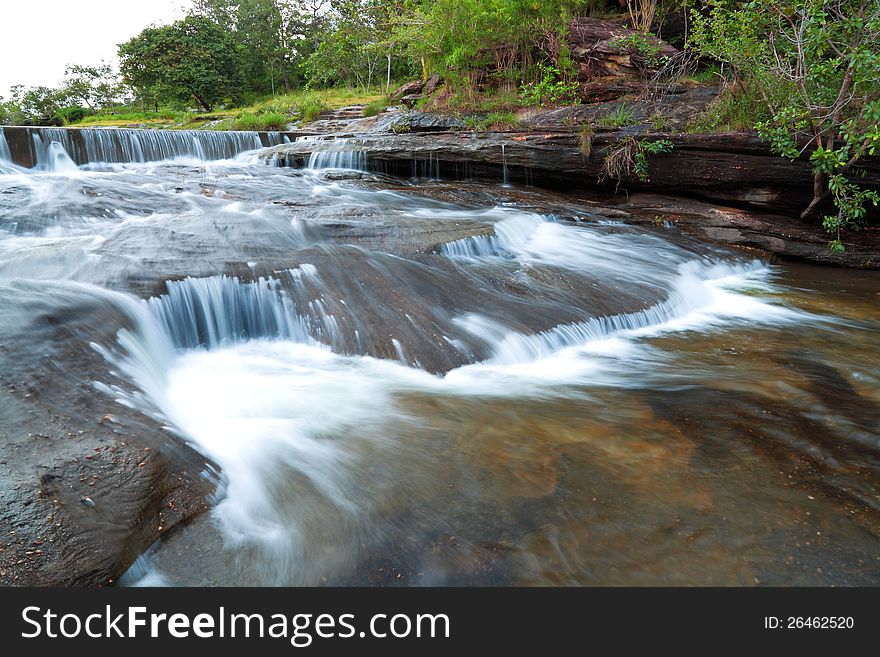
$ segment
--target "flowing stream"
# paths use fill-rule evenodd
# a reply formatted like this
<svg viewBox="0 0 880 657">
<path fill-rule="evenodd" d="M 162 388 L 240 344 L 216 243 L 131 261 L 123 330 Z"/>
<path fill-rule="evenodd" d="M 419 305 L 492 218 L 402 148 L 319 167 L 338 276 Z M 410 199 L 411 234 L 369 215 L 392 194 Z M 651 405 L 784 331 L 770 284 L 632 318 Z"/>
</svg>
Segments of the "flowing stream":
<svg viewBox="0 0 880 657">
<path fill-rule="evenodd" d="M 302 171 L 269 166 L 258 159 L 259 137 L 219 133 L 189 141 L 141 131 L 116 130 L 69 139 L 60 133 L 34 135 L 35 168 L 17 166 L 0 131 L 0 299 L 17 299 L 5 320 L 27 326 L 48 303 L 61 316 L 87 301 L 115 312 L 112 339 L 104 339 L 107 317 L 96 317 L 94 344 L 106 372 L 65 370 L 71 381 L 95 381 L 93 393 L 108 410 L 121 403 L 160 420 L 170 439 L 189 442 L 219 468 L 222 486 L 211 512 L 174 531 L 139 560 L 123 581 L 129 584 L 218 585 L 487 584 L 770 585 L 880 584 L 880 344 L 880 288 L 876 274 L 774 264 L 694 241 L 671 229 L 630 227 L 562 195 L 473 183 L 404 182 L 362 172 L 364 155 L 343 149 L 317 154 Z"/>
</svg>

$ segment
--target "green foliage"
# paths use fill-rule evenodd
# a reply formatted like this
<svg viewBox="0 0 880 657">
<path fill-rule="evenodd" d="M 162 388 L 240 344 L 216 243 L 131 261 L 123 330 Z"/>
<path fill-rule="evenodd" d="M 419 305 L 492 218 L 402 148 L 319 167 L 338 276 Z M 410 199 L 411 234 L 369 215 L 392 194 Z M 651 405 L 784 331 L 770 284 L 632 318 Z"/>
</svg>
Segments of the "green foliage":
<svg viewBox="0 0 880 657">
<path fill-rule="evenodd" d="M 620 128 L 636 124 L 633 111 L 625 105 L 621 104 L 604 116 L 598 119 L 597 126 L 605 128 Z"/>
<path fill-rule="evenodd" d="M 289 121 L 288 117 L 283 114 L 275 113 L 253 113 L 247 112 L 242 114 L 232 122 L 232 129 L 247 131 L 279 131 L 286 130 Z"/>
<path fill-rule="evenodd" d="M 170 123 L 183 120 L 183 113 L 166 110 L 158 112 L 125 112 L 113 114 L 97 114 L 84 117 L 75 123 L 82 126 L 97 125 L 119 125 L 138 124 L 161 123 Z"/>
<path fill-rule="evenodd" d="M 314 92 L 310 92 L 301 96 L 294 106 L 295 111 L 299 119 L 304 122 L 310 122 L 316 119 L 326 108 L 326 106 L 320 95 Z"/>
<path fill-rule="evenodd" d="M 312 83 L 342 83 L 369 88 L 381 74 L 381 67 L 387 51 L 384 40 L 390 28 L 391 14 L 387 3 L 374 0 L 342 0 L 333 3 L 333 8 L 325 17 L 321 27 L 317 46 L 306 63 L 307 74 Z"/>
<path fill-rule="evenodd" d="M 518 116 L 513 112 L 509 111 L 503 112 L 493 112 L 484 116 L 474 115 L 467 116 L 463 118 L 463 122 L 468 130 L 479 132 L 494 131 L 501 132 L 518 130 L 522 127 L 522 123 Z"/>
<path fill-rule="evenodd" d="M 654 155 L 668 153 L 672 151 L 674 147 L 673 143 L 668 140 L 662 139 L 650 142 L 640 141 L 636 149 L 635 154 L 634 172 L 637 178 L 645 183 L 649 178 L 649 170 L 648 155 Z"/>
<path fill-rule="evenodd" d="M 379 115 L 388 107 L 388 98 L 383 98 L 378 100 L 370 102 L 364 106 L 363 115 L 365 117 L 370 117 Z"/>
<path fill-rule="evenodd" d="M 828 232 L 836 235 L 835 239 L 828 243 L 833 252 L 843 252 L 845 249 L 841 240 L 841 231 L 847 227 L 857 229 L 861 226 L 867 213 L 867 203 L 876 207 L 880 202 L 880 195 L 877 191 L 864 189 L 851 182 L 841 174 L 830 174 L 828 180 L 828 185 L 838 212 L 834 215 L 826 215 L 823 219 L 823 227 Z M 839 168 L 840 164 L 835 163 L 832 168 Z"/>
<path fill-rule="evenodd" d="M 571 18 L 587 4 L 582 0 L 544 0 L 540 2 L 524 0 L 410 0 L 400 4 L 401 10 L 395 14 L 389 42 L 399 44 L 402 52 L 416 62 L 424 62 L 425 71 L 438 71 L 457 86 L 467 85 L 469 73 L 477 69 L 494 70 L 510 85 L 517 85 L 525 80 L 535 61 L 535 53 L 544 53 L 538 61 L 554 66 L 567 78 L 573 70 L 565 38 Z"/>
<path fill-rule="evenodd" d="M 646 74 L 648 70 L 655 69 L 661 66 L 669 59 L 665 56 L 661 56 L 661 43 L 657 38 L 642 32 L 636 32 L 622 37 L 614 38 L 608 43 L 620 52 L 634 54 L 639 56 L 632 61 L 641 69 L 642 73 Z"/>
<path fill-rule="evenodd" d="M 721 69 L 718 65 L 713 63 L 693 72 L 686 76 L 686 79 L 699 84 L 711 84 L 718 83 L 722 78 L 722 74 Z"/>
<path fill-rule="evenodd" d="M 63 121 L 64 125 L 68 125 L 81 122 L 90 112 L 84 108 L 76 105 L 59 109 L 55 114 Z"/>
<path fill-rule="evenodd" d="M 668 125 L 668 118 L 660 112 L 656 112 L 649 117 L 649 121 L 653 129 L 658 132 L 664 130 Z"/>
<path fill-rule="evenodd" d="M 64 122 L 60 112 L 69 105 L 68 95 L 61 89 L 55 89 L 44 86 L 26 88 L 22 85 L 16 85 L 11 88 L 12 94 L 11 99 L 4 103 L 4 113 L 9 118 L 8 123 L 27 125 L 62 125 Z"/>
<path fill-rule="evenodd" d="M 115 73 L 110 65 L 103 63 L 99 66 L 87 66 L 75 64 L 67 65 L 65 73 L 65 78 L 62 89 L 69 101 L 84 104 L 92 113 L 102 110 L 111 109 L 123 91 L 122 87 Z"/>
<path fill-rule="evenodd" d="M 154 94 L 158 99 L 187 101 L 193 99 L 208 113 L 225 97 L 238 95 L 241 87 L 240 52 L 235 42 L 225 30 L 205 17 L 189 16 L 168 26 L 148 28 L 132 39 L 118 47 L 122 74 L 127 84 L 143 93 Z"/>
<path fill-rule="evenodd" d="M 740 81 L 734 84 L 725 85 L 717 96 L 701 114 L 694 118 L 687 128 L 689 132 L 696 133 L 744 132 L 753 130 L 757 122 L 769 120 L 771 115 L 759 91 L 754 84 L 747 81 Z"/>
<path fill-rule="evenodd" d="M 512 131 L 520 129 L 522 125 L 522 120 L 513 112 L 508 111 L 504 112 L 494 112 L 487 115 L 486 119 L 489 129 L 500 132 L 507 131 Z"/>
<path fill-rule="evenodd" d="M 539 106 L 544 107 L 562 105 L 572 105 L 580 103 L 579 86 L 576 80 L 566 80 L 562 72 L 557 67 L 545 64 L 538 64 L 537 67 L 541 74 L 540 81 L 523 84 L 520 89 L 520 97 L 525 106 Z"/>
<path fill-rule="evenodd" d="M 28 90 L 27 104 L 20 97 L 1 102 L 0 115 L 7 121 L 31 123 L 57 123 L 81 118 L 78 112 L 57 114 L 62 108 L 83 107 L 84 113 L 105 116 L 170 109 L 183 112 L 196 107 L 209 114 L 216 106 L 253 105 L 253 114 L 272 112 L 312 119 L 324 108 L 315 103 L 294 109 L 287 97 L 302 85 L 317 91 L 333 84 L 361 88 L 361 95 L 371 94 L 378 84 L 386 95 L 392 80 L 407 80 L 419 74 L 441 73 L 449 82 L 431 103 L 457 112 L 500 113 L 523 107 L 518 92 L 522 86 L 530 104 L 553 105 L 577 101 L 577 86 L 573 81 L 574 67 L 566 38 L 571 18 L 586 7 L 593 11 L 607 8 L 604 0 L 283 0 L 191 0 L 188 17 L 171 25 L 149 27 L 119 47 L 121 82 L 109 66 L 70 65 L 62 88 Z M 268 109 L 261 100 L 269 95 L 282 100 Z M 367 108 L 368 113 L 381 110 L 378 103 Z"/>
<path fill-rule="evenodd" d="M 691 45 L 700 54 L 730 65 L 737 77 L 756 88 L 765 117 L 756 118 L 754 126 L 780 156 L 795 158 L 809 152 L 814 174 L 814 197 L 801 215 L 805 218 L 813 217 L 824 199 L 831 197 L 839 211 L 835 217 L 822 221 L 826 229 L 839 235 L 831 247 L 841 249 L 840 229 L 856 227 L 865 217 L 864 205 L 875 201 L 875 193 L 861 189 L 851 180 L 861 158 L 877 153 L 880 128 L 880 4 L 875 0 L 751 0 L 747 2 L 715 0 L 693 14 Z"/>
<path fill-rule="evenodd" d="M 609 177 L 616 180 L 618 186 L 625 177 L 633 176 L 646 183 L 649 179 L 649 155 L 655 155 L 672 152 L 674 145 L 670 140 L 640 141 L 632 137 L 626 137 L 622 139 L 607 152 L 600 177 L 600 182 Z"/>
<path fill-rule="evenodd" d="M 471 131 L 478 132 L 484 132 L 488 129 L 488 125 L 484 116 L 471 115 L 463 117 L 462 121 L 466 128 Z"/>
<path fill-rule="evenodd" d="M 522 102 L 518 93 L 501 89 L 490 89 L 480 93 L 475 92 L 472 88 L 465 87 L 453 92 L 445 98 L 445 107 L 458 114 L 478 113 L 476 114 L 511 111 L 520 107 Z"/>
<path fill-rule="evenodd" d="M 244 84 L 243 91 L 258 96 L 289 92 L 301 83 L 303 62 L 315 48 L 319 23 L 320 6 L 326 4 L 323 0 L 193 0 L 193 15 L 205 18 L 222 28 L 234 42 L 239 52 L 240 75 Z"/>
</svg>

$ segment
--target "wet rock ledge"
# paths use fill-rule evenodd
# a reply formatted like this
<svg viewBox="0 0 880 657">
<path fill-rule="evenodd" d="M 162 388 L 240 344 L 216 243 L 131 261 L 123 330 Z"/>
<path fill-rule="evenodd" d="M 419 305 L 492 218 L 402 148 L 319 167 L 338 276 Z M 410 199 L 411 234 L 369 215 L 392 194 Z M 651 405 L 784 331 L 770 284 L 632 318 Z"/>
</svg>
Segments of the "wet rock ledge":
<svg viewBox="0 0 880 657">
<path fill-rule="evenodd" d="M 570 192 L 605 192 L 623 197 L 642 192 L 698 201 L 696 214 L 705 214 L 708 205 L 720 206 L 722 212 L 711 211 L 703 236 L 719 243 L 738 245 L 751 240 L 720 229 L 729 228 L 720 217 L 737 215 L 738 226 L 744 220 L 760 223 L 766 237 L 755 247 L 787 257 L 857 267 L 880 268 L 880 238 L 870 229 L 844 239 L 847 249 L 858 251 L 860 255 L 836 257 L 827 250 L 828 237 L 816 223 L 796 220 L 811 198 L 812 186 L 811 166 L 806 158 L 792 161 L 774 156 L 757 135 L 748 133 L 702 134 L 648 132 L 643 126 L 614 130 L 598 129 L 587 138 L 571 128 L 561 129 L 558 118 L 544 115 L 532 120 L 536 128 L 513 132 L 474 132 L 459 129 L 452 118 L 446 127 L 436 116 L 408 113 L 412 133 L 381 132 L 391 122 L 374 126 L 371 132 L 338 134 L 286 144 L 269 149 L 264 156 L 282 166 L 305 167 L 313 153 L 356 152 L 370 171 L 406 178 L 437 178 L 449 180 L 475 180 L 516 183 Z M 649 172 L 646 181 L 627 173 L 618 180 L 602 174 L 606 154 L 629 138 L 647 141 L 667 140 L 673 145 L 670 152 L 648 156 Z M 865 161 L 863 184 L 880 189 L 880 161 Z"/>
</svg>

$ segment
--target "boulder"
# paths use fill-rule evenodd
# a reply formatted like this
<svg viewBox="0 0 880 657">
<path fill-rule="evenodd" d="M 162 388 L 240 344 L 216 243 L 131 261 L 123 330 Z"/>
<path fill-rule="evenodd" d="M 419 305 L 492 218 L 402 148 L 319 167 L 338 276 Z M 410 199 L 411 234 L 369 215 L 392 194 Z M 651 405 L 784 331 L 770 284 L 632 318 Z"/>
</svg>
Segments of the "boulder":
<svg viewBox="0 0 880 657">
<path fill-rule="evenodd" d="M 408 107 L 412 107 L 420 100 L 424 100 L 425 96 L 419 93 L 414 94 L 410 94 L 403 97 L 400 101 L 403 104 Z"/>
<path fill-rule="evenodd" d="M 462 120 L 454 116 L 427 112 L 413 111 L 398 111 L 383 116 L 375 125 L 372 131 L 381 133 L 398 132 L 444 132 L 462 129 L 466 126 Z"/>
<path fill-rule="evenodd" d="M 428 96 L 432 95 L 442 83 L 443 81 L 440 75 L 436 74 L 432 74 L 428 79 L 424 87 L 424 94 Z"/>
<path fill-rule="evenodd" d="M 404 84 L 396 90 L 390 95 L 390 99 L 397 102 L 407 96 L 416 95 L 421 93 L 424 86 L 424 83 L 420 80 L 415 80 Z"/>
<path fill-rule="evenodd" d="M 676 56 L 680 50 L 657 38 L 625 27 L 611 21 L 587 17 L 572 20 L 568 38 L 573 59 L 578 69 L 578 79 L 583 82 L 589 82 L 608 77 L 641 77 L 643 71 L 653 68 L 652 62 L 646 61 L 644 55 L 634 48 L 623 48 L 616 42 L 620 39 L 636 35 L 642 36 L 657 48 L 657 59 Z"/>
</svg>

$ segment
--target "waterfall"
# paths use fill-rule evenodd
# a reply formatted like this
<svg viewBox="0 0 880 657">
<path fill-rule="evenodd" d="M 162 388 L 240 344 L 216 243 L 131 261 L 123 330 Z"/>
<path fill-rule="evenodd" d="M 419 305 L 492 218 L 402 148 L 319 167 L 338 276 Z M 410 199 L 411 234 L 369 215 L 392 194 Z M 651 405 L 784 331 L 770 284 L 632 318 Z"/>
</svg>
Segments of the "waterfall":
<svg viewBox="0 0 880 657">
<path fill-rule="evenodd" d="M 75 162 L 71 159 L 64 147 L 58 141 L 53 141 L 46 147 L 46 168 L 51 171 L 60 172 L 69 172 L 76 171 L 78 167 Z"/>
<path fill-rule="evenodd" d="M 441 253 L 449 257 L 456 258 L 479 258 L 502 257 L 509 255 L 502 242 L 497 235 L 480 235 L 461 239 L 441 245 Z"/>
<path fill-rule="evenodd" d="M 199 347 L 211 348 L 255 338 L 283 338 L 302 343 L 313 344 L 317 339 L 325 338 L 332 342 L 338 331 L 334 318 L 323 310 L 320 300 L 306 303 L 307 313 L 301 315 L 287 290 L 291 287 L 297 292 L 298 301 L 302 301 L 306 294 L 304 283 L 306 279 L 317 282 L 316 269 L 311 265 L 305 264 L 300 267 L 279 273 L 280 278 L 261 278 L 252 282 L 244 282 L 235 277 L 220 276 L 205 278 L 188 278 L 167 283 L 167 293 L 147 301 L 150 310 L 176 347 L 188 349 Z"/>
<path fill-rule="evenodd" d="M 3 127 L 0 127 L 0 162 L 12 162 L 12 158 L 10 150 L 7 142 L 5 136 Z"/>
<path fill-rule="evenodd" d="M 350 139 L 335 139 L 330 142 L 327 148 L 320 150 L 313 151 L 310 155 L 306 168 L 311 169 L 346 169 L 362 171 L 367 169 L 368 160 L 366 152 L 353 147 Z M 306 137 L 296 141 L 322 141 L 324 140 Z"/>
<path fill-rule="evenodd" d="M 555 222 L 557 218 L 543 215 L 523 213 L 498 222 L 493 226 L 493 234 L 469 237 L 446 243 L 441 246 L 441 253 L 451 258 L 484 258 L 497 257 L 512 258 L 525 246 L 540 225 L 550 222 Z"/>
<path fill-rule="evenodd" d="M 242 153 L 266 147 L 280 145 L 286 137 L 281 132 L 229 131 L 161 130 L 102 128 L 75 129 L 70 128 L 13 128 L 29 132 L 31 145 L 30 162 L 35 167 L 45 169 L 51 165 L 48 150 L 51 144 L 58 143 L 71 161 L 77 165 L 93 163 L 138 163 L 160 161 L 181 157 L 188 157 L 204 161 L 230 159 Z M 0 158 L 13 159 L 5 137 L 0 142 Z M 18 157 L 28 159 L 25 154 Z"/>
<path fill-rule="evenodd" d="M 504 143 L 501 146 L 502 151 L 503 169 L 503 187 L 509 187 L 508 176 L 508 168 L 506 154 L 506 147 Z"/>
</svg>

